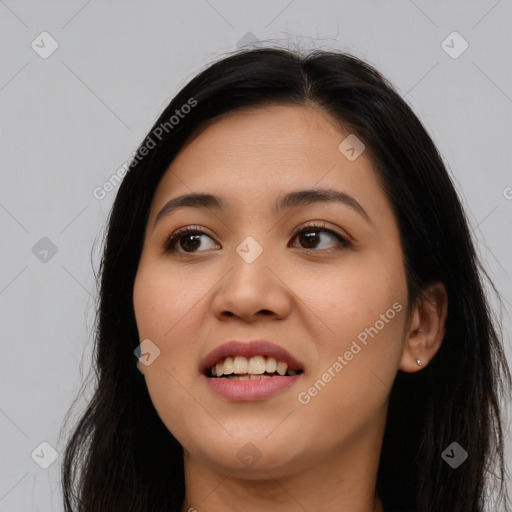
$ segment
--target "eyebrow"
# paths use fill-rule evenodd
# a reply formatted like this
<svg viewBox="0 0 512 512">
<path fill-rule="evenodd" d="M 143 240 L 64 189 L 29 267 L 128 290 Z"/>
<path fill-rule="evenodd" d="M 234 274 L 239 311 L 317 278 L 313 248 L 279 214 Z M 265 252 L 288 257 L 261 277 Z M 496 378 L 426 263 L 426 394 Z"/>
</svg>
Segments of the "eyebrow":
<svg viewBox="0 0 512 512">
<path fill-rule="evenodd" d="M 344 204 L 363 217 L 370 225 L 375 226 L 367 212 L 355 198 L 347 193 L 332 189 L 317 189 L 291 191 L 278 198 L 273 204 L 273 211 L 276 213 L 301 206 L 305 206 L 320 202 L 334 202 Z M 222 210 L 226 208 L 227 204 L 223 198 L 211 194 L 203 193 L 191 193 L 178 196 L 168 201 L 157 214 L 154 224 L 155 227 L 159 220 L 179 208 L 184 207 L 206 208 L 217 210 Z"/>
</svg>

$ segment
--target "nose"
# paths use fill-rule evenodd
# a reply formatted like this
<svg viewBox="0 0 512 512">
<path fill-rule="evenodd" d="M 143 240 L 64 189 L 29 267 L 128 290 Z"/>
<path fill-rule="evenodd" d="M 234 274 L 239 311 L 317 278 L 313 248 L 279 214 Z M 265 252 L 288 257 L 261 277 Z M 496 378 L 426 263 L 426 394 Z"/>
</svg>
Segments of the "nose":
<svg viewBox="0 0 512 512">
<path fill-rule="evenodd" d="M 283 319 L 289 315 L 292 304 L 292 292 L 286 282 L 285 272 L 279 270 L 279 266 L 271 262 L 273 256 L 264 252 L 253 261 L 249 263 L 236 253 L 230 260 L 231 267 L 220 281 L 213 297 L 211 305 L 213 312 L 217 319 L 222 320 L 232 317 L 236 317 L 247 322 L 256 322 L 263 316 L 275 319 Z"/>
</svg>

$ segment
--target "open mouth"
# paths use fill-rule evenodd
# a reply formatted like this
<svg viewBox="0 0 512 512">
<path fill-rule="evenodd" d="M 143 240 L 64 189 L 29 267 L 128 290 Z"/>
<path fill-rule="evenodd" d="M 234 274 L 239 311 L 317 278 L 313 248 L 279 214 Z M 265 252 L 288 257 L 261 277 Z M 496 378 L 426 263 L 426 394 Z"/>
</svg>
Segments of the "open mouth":
<svg viewBox="0 0 512 512">
<path fill-rule="evenodd" d="M 206 376 L 210 378 L 223 378 L 233 380 L 254 380 L 270 378 L 282 376 L 283 377 L 290 377 L 304 372 L 299 368 L 290 368 L 286 362 L 277 360 L 273 357 L 266 357 L 261 355 L 257 355 L 249 358 L 242 356 L 229 356 L 220 360 L 214 365 L 210 367 L 206 370 Z"/>
</svg>

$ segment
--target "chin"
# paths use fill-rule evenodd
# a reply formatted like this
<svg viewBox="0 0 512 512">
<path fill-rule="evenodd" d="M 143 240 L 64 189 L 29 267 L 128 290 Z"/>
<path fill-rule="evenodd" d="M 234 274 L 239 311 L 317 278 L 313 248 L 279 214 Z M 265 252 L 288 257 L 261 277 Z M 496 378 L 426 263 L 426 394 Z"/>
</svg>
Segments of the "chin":
<svg viewBox="0 0 512 512">
<path fill-rule="evenodd" d="M 259 478 L 268 479 L 270 475 L 276 476 L 281 473 L 285 474 L 290 470 L 296 470 L 301 456 L 304 440 L 293 439 L 291 432 L 284 430 L 280 432 L 264 429 L 264 434 L 257 435 L 249 433 L 242 429 L 238 430 L 226 428 L 234 437 L 231 437 L 225 432 L 217 438 L 211 437 L 207 439 L 203 436 L 197 439 L 196 443 L 191 437 L 184 449 L 191 457 L 202 463 L 226 474 L 235 471 L 237 476 L 243 475 L 249 478 Z M 275 423 L 272 428 L 276 429 Z"/>
</svg>

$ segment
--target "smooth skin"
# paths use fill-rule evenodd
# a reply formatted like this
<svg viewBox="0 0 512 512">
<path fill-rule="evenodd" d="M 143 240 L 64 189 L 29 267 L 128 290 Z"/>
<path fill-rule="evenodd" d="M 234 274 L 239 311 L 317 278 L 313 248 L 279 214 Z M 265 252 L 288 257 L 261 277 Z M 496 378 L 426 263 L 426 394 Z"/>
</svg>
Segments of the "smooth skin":
<svg viewBox="0 0 512 512">
<path fill-rule="evenodd" d="M 182 510 L 217 512 L 240 511 L 383 512 L 382 503 L 376 491 L 376 479 L 391 387 L 398 371 L 411 372 L 423 370 L 443 342 L 448 299 L 442 283 L 432 283 L 429 289 L 432 300 L 415 305 L 410 322 L 406 323 L 407 290 L 403 255 L 397 224 L 391 206 L 379 184 L 367 151 L 351 162 L 337 147 L 350 133 L 327 113 L 313 104 L 304 107 L 273 105 L 229 113 L 214 121 L 186 144 L 164 175 L 154 195 L 133 294 L 134 307 L 140 340 L 151 339 L 161 353 L 149 366 L 138 364 L 159 417 L 184 448 L 186 495 Z M 285 348 L 304 365 L 304 373 L 296 384 L 264 400 L 237 403 L 218 396 L 205 383 L 198 368 L 209 351 L 229 340 L 249 340 L 266 339 Z M 370 220 L 348 206 L 338 202 L 319 202 L 274 213 L 273 202 L 287 191 L 328 187 L 349 194 L 366 210 Z M 380 319 L 396 302 L 402 307 L 306 405 L 298 401 L 298 393 L 307 391 L 349 348 L 358 335 Z M 224 198 L 227 208 L 182 207 L 154 223 L 157 213 L 172 197 L 193 192 L 209 193 Z M 170 253 L 163 249 L 167 240 L 177 229 L 188 226 L 205 231 L 196 241 L 183 234 Z M 250 235 L 264 251 L 249 264 L 235 250 Z M 293 236 L 294 228 L 317 223 L 347 239 L 349 246 L 342 245 L 334 235 L 314 228 Z M 245 465 L 238 456 L 251 442 L 258 461 Z"/>
</svg>

